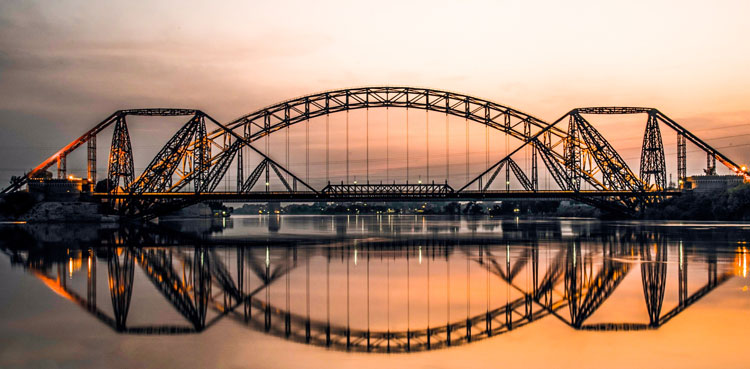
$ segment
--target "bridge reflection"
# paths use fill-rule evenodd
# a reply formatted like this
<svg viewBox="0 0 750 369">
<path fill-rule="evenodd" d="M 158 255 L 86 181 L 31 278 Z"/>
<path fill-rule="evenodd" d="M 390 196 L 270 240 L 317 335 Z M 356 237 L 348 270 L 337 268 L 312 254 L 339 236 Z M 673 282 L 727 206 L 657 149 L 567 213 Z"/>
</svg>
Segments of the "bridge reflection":
<svg viewBox="0 0 750 369">
<path fill-rule="evenodd" d="M 566 231 L 561 223 L 539 223 L 532 227 L 509 221 L 498 223 L 502 236 L 442 237 L 440 231 L 393 236 L 320 239 L 211 240 L 167 229 L 123 228 L 97 231 L 96 237 L 76 245 L 40 241 L 31 227 L 13 229 L 13 237 L 1 237 L 0 246 L 13 265 L 21 266 L 54 292 L 76 304 L 116 332 L 127 334 L 188 334 L 201 332 L 226 319 L 254 330 L 293 341 L 340 350 L 371 352 L 412 352 L 456 346 L 507 333 L 548 317 L 579 331 L 650 330 L 660 328 L 735 275 L 746 273 L 746 250 L 705 250 L 691 243 L 689 233 L 674 234 L 626 226 L 614 226 L 610 229 Z M 127 321 L 130 309 L 141 302 L 133 297 L 134 289 L 154 288 L 184 320 L 184 324 L 160 324 L 132 325 Z M 642 284 L 643 321 L 608 321 L 597 314 L 630 275 Z M 97 298 L 97 280 L 106 274 L 111 306 Z M 85 281 L 85 295 L 75 284 Z"/>
</svg>

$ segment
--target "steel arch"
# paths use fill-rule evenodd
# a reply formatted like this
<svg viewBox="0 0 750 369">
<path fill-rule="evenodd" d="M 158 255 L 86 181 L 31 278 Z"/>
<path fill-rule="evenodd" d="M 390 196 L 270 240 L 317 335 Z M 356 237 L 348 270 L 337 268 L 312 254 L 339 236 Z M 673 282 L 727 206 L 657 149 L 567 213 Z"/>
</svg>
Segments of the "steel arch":
<svg viewBox="0 0 750 369">
<path fill-rule="evenodd" d="M 524 143 L 532 142 L 533 150 L 539 153 L 551 173 L 563 171 L 567 173 L 577 173 L 588 183 L 596 189 L 603 190 L 607 188 L 590 173 L 579 166 L 571 168 L 567 167 L 563 155 L 553 149 L 569 136 L 567 132 L 538 118 L 510 107 L 487 100 L 464 94 L 435 89 L 411 87 L 384 86 L 382 87 L 362 87 L 321 92 L 295 98 L 271 105 L 240 117 L 209 133 L 208 138 L 220 151 L 212 158 L 212 162 L 221 161 L 222 156 L 234 156 L 237 150 L 273 133 L 289 126 L 314 118 L 329 114 L 353 110 L 388 107 L 411 108 L 436 112 L 467 119 L 473 122 L 489 126 L 513 137 Z M 459 193 L 496 167 L 493 166 L 460 188 Z M 169 191 L 181 189 L 186 183 L 178 181 Z M 237 141 L 241 135 L 243 141 L 239 146 L 231 144 L 233 137 Z M 228 169 L 228 165 L 221 172 L 212 174 L 223 177 Z M 558 183 L 568 182 L 567 178 L 555 178 Z M 570 189 L 563 184 L 561 189 Z M 558 164 L 552 169 L 553 162 Z M 192 178 L 191 174 L 184 178 Z M 585 142 L 579 144 L 585 147 Z M 536 177 L 532 172 L 532 179 Z M 521 149 L 522 145 L 513 154 Z"/>
</svg>

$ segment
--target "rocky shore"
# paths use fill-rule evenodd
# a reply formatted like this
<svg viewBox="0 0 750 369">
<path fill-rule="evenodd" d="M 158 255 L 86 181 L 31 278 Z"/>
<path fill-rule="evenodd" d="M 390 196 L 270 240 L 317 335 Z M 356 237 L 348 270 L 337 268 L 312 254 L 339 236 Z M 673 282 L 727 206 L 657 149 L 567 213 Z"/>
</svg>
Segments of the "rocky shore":
<svg viewBox="0 0 750 369">
<path fill-rule="evenodd" d="M 39 202 L 21 216 L 3 219 L 9 221 L 24 221 L 30 223 L 44 222 L 55 223 L 66 223 L 70 222 L 81 223 L 101 223 L 118 222 L 117 216 L 109 215 L 103 215 L 99 213 L 98 205 L 94 203 L 82 202 Z"/>
</svg>

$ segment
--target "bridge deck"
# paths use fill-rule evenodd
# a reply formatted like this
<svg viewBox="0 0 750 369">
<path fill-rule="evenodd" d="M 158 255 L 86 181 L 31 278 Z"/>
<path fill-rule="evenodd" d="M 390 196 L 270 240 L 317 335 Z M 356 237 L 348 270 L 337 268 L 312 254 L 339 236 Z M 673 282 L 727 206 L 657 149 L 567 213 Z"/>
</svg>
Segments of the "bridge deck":
<svg viewBox="0 0 750 369">
<path fill-rule="evenodd" d="M 354 193 L 317 193 L 310 191 L 299 191 L 295 192 L 279 191 L 241 193 L 233 192 L 220 192 L 204 193 L 184 192 L 162 193 L 145 193 L 138 195 L 144 198 L 161 199 L 221 200 L 226 201 L 339 201 L 421 201 L 425 200 L 440 201 L 452 201 L 526 199 L 540 200 L 549 199 L 572 199 L 584 197 L 606 198 L 610 197 L 675 196 L 680 195 L 681 191 L 659 191 L 649 192 L 615 191 L 504 191 L 492 190 L 494 191 L 466 191 L 447 193 L 433 193 L 421 192 L 406 193 L 402 192 Z M 94 193 L 95 198 L 122 199 L 132 196 L 125 193 L 120 194 Z"/>
</svg>

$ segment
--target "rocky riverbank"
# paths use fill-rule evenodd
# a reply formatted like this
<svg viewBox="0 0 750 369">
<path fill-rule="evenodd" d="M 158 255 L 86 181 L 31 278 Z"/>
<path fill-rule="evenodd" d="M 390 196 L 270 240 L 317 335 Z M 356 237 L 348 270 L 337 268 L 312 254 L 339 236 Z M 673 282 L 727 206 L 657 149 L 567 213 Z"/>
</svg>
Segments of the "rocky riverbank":
<svg viewBox="0 0 750 369">
<path fill-rule="evenodd" d="M 19 216 L 11 218 L 5 220 L 24 221 L 30 223 L 44 222 L 55 223 L 66 223 L 70 222 L 79 223 L 89 223 L 118 222 L 117 216 L 100 214 L 98 205 L 94 203 L 82 202 L 39 202 L 33 206 L 30 210 Z"/>
</svg>

